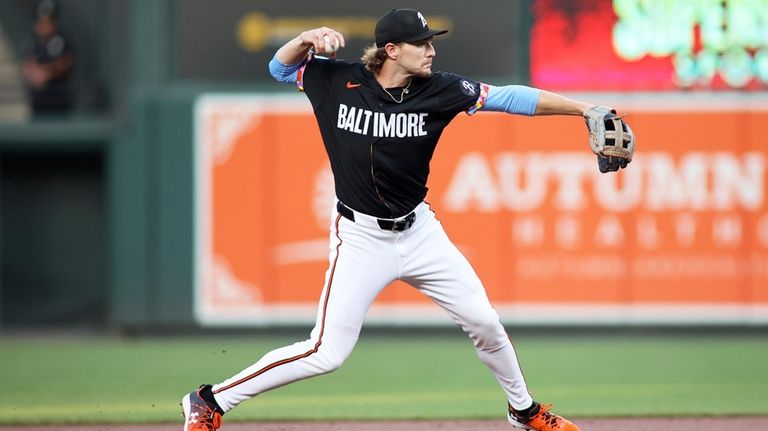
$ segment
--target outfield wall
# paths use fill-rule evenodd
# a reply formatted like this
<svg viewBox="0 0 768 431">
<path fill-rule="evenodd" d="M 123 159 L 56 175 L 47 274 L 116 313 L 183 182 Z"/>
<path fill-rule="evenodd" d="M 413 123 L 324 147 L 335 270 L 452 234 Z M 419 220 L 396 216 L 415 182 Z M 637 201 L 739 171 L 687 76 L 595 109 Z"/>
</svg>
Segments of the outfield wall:
<svg viewBox="0 0 768 431">
<path fill-rule="evenodd" d="M 452 238 L 474 265 L 505 323 L 560 323 L 768 323 L 768 206 L 765 198 L 767 151 L 761 139 L 768 131 L 768 103 L 757 97 L 720 95 L 703 111 L 700 99 L 680 95 L 658 99 L 644 96 L 624 97 L 604 94 L 577 96 L 623 108 L 638 137 L 638 153 L 628 169 L 618 174 L 600 174 L 588 146 L 584 121 L 573 117 L 522 117 L 484 112 L 472 117 L 461 115 L 446 131 L 434 157 L 427 198 Z M 210 95 L 201 96 L 195 105 L 196 189 L 196 319 L 206 325 L 311 323 L 328 261 L 328 230 L 334 184 L 310 106 L 302 95 Z M 386 324 L 451 324 L 442 311 L 409 286 L 398 284 L 386 289 L 370 312 L 369 321 Z"/>
</svg>

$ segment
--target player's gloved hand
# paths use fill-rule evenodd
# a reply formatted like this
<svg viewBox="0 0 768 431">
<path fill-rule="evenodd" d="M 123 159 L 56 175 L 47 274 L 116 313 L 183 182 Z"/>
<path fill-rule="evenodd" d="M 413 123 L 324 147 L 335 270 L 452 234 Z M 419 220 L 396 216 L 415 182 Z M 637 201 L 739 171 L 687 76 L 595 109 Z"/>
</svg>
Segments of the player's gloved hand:
<svg viewBox="0 0 768 431">
<path fill-rule="evenodd" d="M 590 148 L 597 156 L 599 170 L 603 173 L 616 171 L 627 166 L 631 162 L 635 148 L 635 136 L 628 124 L 617 114 L 615 110 L 604 106 L 594 106 L 585 112 L 584 119 L 589 131 Z"/>
</svg>

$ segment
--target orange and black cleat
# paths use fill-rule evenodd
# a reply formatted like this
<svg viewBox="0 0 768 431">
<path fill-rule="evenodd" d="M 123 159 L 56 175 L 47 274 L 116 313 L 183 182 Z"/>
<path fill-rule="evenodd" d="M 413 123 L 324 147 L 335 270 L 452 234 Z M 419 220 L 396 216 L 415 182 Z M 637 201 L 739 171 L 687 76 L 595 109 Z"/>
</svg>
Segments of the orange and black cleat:
<svg viewBox="0 0 768 431">
<path fill-rule="evenodd" d="M 184 396 L 181 402 L 182 410 L 182 414 L 185 419 L 183 431 L 214 431 L 220 428 L 223 421 L 222 418 L 223 411 L 216 403 L 205 400 L 201 394 L 201 391 L 210 390 L 210 385 L 201 385 L 198 389 Z"/>
<path fill-rule="evenodd" d="M 534 401 L 532 407 L 524 412 L 518 412 L 510 407 L 507 417 L 510 424 L 515 427 L 527 430 L 542 431 L 580 431 L 580 428 L 573 423 L 562 417 L 549 411 L 553 405 L 543 405 Z"/>
</svg>

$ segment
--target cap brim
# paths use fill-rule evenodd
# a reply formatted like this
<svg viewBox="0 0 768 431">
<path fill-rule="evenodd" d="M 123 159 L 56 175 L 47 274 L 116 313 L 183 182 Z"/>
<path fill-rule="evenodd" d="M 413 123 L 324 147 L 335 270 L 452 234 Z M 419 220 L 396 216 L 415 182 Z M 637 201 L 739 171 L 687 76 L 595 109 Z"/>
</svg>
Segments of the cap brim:
<svg viewBox="0 0 768 431">
<path fill-rule="evenodd" d="M 430 30 L 423 33 L 414 36 L 403 41 L 404 42 L 413 42 L 427 39 L 431 37 L 444 34 L 448 32 L 448 30 Z"/>
</svg>

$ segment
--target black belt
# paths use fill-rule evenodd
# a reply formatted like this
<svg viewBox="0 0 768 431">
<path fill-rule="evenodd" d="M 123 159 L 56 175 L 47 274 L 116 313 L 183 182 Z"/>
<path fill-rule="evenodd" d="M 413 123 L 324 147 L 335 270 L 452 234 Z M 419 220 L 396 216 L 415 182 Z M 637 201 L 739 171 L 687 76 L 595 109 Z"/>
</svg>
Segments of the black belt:
<svg viewBox="0 0 768 431">
<path fill-rule="evenodd" d="M 406 216 L 398 220 L 377 218 L 377 223 L 382 230 L 392 231 L 394 232 L 407 230 L 414 224 L 415 218 L 415 213 L 411 212 Z M 354 211 L 339 201 L 337 204 L 337 211 L 344 217 L 353 222 L 355 221 Z"/>
</svg>

